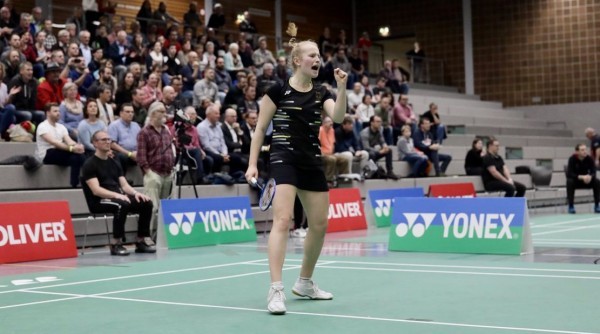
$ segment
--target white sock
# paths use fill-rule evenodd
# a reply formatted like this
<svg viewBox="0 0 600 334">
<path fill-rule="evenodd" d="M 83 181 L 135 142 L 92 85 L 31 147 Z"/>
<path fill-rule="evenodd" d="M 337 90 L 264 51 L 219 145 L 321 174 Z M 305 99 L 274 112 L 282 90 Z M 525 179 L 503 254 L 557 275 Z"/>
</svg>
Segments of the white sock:
<svg viewBox="0 0 600 334">
<path fill-rule="evenodd" d="M 304 284 L 308 284 L 312 282 L 311 278 L 299 277 L 298 280 L 299 283 Z"/>
</svg>

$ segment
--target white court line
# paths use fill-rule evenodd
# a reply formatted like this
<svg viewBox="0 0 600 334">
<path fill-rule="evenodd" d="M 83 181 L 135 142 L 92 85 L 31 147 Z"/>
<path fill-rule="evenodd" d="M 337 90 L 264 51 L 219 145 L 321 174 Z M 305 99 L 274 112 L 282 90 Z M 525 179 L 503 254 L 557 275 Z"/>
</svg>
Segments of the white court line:
<svg viewBox="0 0 600 334">
<path fill-rule="evenodd" d="M 532 236 L 544 235 L 558 233 L 572 231 L 587 229 L 594 228 L 599 228 L 600 226 L 600 225 L 594 225 L 590 226 L 577 227 L 561 230 L 550 231 L 542 232 L 532 233 Z"/>
<path fill-rule="evenodd" d="M 346 319 L 389 322 L 413 324 L 428 326 L 437 326 L 458 327 L 503 330 L 512 331 L 520 331 L 546 333 L 579 334 L 600 334 L 597 332 L 587 332 L 563 330 L 556 330 L 536 328 L 502 326 L 482 325 L 462 323 L 443 322 L 431 321 L 423 321 L 403 319 L 375 317 L 369 316 L 360 316 L 337 314 L 330 314 L 307 312 L 301 312 L 287 311 L 286 315 L 295 315 Z M 139 299 L 115 297 L 109 297 L 93 295 L 87 296 L 83 295 L 63 294 L 69 296 L 77 296 L 72 298 L 77 298 L 86 297 L 91 298 L 124 301 L 152 304 L 158 304 L 176 306 L 184 306 L 206 308 L 230 310 L 265 313 L 268 311 L 262 309 L 203 304 L 187 303 L 160 301 L 143 299 Z M 43 294 L 46 292 L 38 291 L 28 291 L 32 293 L 39 293 Z M 54 295 L 57 293 L 49 293 Z"/>
<path fill-rule="evenodd" d="M 48 303 L 63 301 L 69 300 L 80 299 L 85 297 L 76 296 L 76 297 L 61 298 L 59 299 L 50 300 L 34 302 L 27 303 L 21 304 L 10 305 L 4 306 L 0 306 L 0 310 L 3 309 L 14 308 L 18 307 L 29 306 Z M 59 294 L 65 296 L 71 295 L 69 294 Z M 26 291 L 18 291 L 21 292 L 28 292 Z"/>
<path fill-rule="evenodd" d="M 320 268 L 335 269 L 352 270 L 375 271 L 404 272 L 432 273 L 447 274 L 470 275 L 497 276 L 524 277 L 547 278 L 575 279 L 594 280 L 600 280 L 600 276 L 596 277 L 590 276 L 572 276 L 552 275 L 530 274 L 497 273 L 487 272 L 470 272 L 454 271 L 432 270 L 403 269 L 391 268 L 380 268 L 358 267 L 329 266 L 328 266 L 320 266 Z"/>
<path fill-rule="evenodd" d="M 535 240 L 540 241 L 564 241 L 581 242 L 592 242 L 596 240 L 592 239 L 573 239 L 555 238 L 540 238 Z"/>
<path fill-rule="evenodd" d="M 556 253 L 558 254 L 547 253 L 549 254 L 542 253 L 537 255 L 546 256 L 565 257 L 585 257 L 596 258 L 600 258 L 600 255 L 582 254 L 564 254 Z"/>
<path fill-rule="evenodd" d="M 571 220 L 564 221 L 552 223 L 532 223 L 531 227 L 534 228 L 545 227 L 550 226 L 565 225 L 579 222 L 592 221 L 596 220 L 596 221 L 600 220 L 600 217 L 594 217 L 592 218 L 586 218 Z"/>
<path fill-rule="evenodd" d="M 576 246 L 596 246 L 600 245 L 600 243 L 598 242 L 591 242 L 587 243 L 579 242 L 570 242 L 550 241 L 539 241 L 534 242 L 534 245 L 555 245 Z"/>
<path fill-rule="evenodd" d="M 143 277 L 161 275 L 184 272 L 202 270 L 211 269 L 230 266 L 240 265 L 257 262 L 265 261 L 265 259 L 258 259 L 260 260 L 255 260 L 216 265 L 190 268 L 174 270 L 151 273 L 122 276 L 83 281 L 67 283 L 51 285 L 31 287 L 26 290 L 49 288 L 68 286 L 84 284 L 101 282 L 117 280 Z M 20 291 L 23 289 L 18 289 L 16 290 L 0 291 L 0 294 L 2 294 Z"/>
<path fill-rule="evenodd" d="M 372 262 L 350 261 L 341 261 L 336 260 L 335 263 L 338 264 L 347 264 L 370 265 L 397 266 L 419 267 L 442 268 L 464 269 L 503 270 L 528 271 L 555 272 L 582 273 L 596 273 L 600 274 L 600 270 L 580 270 L 558 269 L 529 268 L 509 267 L 478 266 L 469 266 L 447 265 L 440 265 L 401 263 Z M 286 261 L 294 262 L 295 261 L 302 261 L 297 259 L 286 259 Z"/>
</svg>

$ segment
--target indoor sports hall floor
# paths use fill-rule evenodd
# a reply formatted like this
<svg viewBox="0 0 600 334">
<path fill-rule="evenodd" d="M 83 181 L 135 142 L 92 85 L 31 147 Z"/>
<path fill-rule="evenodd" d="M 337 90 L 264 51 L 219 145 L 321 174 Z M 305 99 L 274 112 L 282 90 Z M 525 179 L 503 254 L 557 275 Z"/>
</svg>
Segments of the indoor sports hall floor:
<svg viewBox="0 0 600 334">
<path fill-rule="evenodd" d="M 80 258 L 0 265 L 0 333 L 179 333 L 462 333 L 600 333 L 600 266 L 592 264 L 600 255 L 600 215 L 581 214 L 536 217 L 531 219 L 535 255 L 507 256 L 387 252 L 387 228 L 329 234 L 315 276 L 317 284 L 336 295 L 332 301 L 311 301 L 295 298 L 289 290 L 298 274 L 301 256 L 301 240 L 290 239 L 287 259 L 284 270 L 288 312 L 286 316 L 270 316 L 265 309 L 269 277 L 266 256 L 266 238 L 259 234 L 258 242 L 164 251 L 154 255 L 131 255 L 125 258 L 111 257 L 106 249 L 95 249 Z"/>
</svg>

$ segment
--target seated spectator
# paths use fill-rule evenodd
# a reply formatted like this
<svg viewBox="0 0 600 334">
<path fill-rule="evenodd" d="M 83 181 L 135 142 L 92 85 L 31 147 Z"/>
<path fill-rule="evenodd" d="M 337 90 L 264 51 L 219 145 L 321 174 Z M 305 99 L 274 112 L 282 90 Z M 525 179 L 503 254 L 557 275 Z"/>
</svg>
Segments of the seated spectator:
<svg viewBox="0 0 600 334">
<path fill-rule="evenodd" d="M 225 61 L 223 57 L 217 57 L 214 70 L 215 76 L 214 80 L 218 88 L 218 94 L 219 98 L 218 102 L 223 103 L 224 98 L 232 86 L 233 82 L 232 83 L 233 78 L 237 78 L 237 73 L 244 71 L 230 72 L 225 68 Z"/>
<path fill-rule="evenodd" d="M 342 47 L 338 47 L 335 56 L 332 57 L 328 65 L 334 69 L 339 68 L 348 74 L 347 88 L 353 87 L 357 80 L 354 73 L 352 71 L 352 65 L 346 56 L 346 49 Z M 331 80 L 329 83 L 336 87 L 337 83 L 335 80 Z"/>
<path fill-rule="evenodd" d="M 247 73 L 241 71 L 237 73 L 236 85 L 234 85 L 227 93 L 224 100 L 224 108 L 232 108 L 237 110 L 239 101 L 243 100 L 244 96 L 244 90 L 247 86 Z"/>
<path fill-rule="evenodd" d="M 382 134 L 381 127 L 382 121 L 380 117 L 376 116 L 372 116 L 370 119 L 369 127 L 363 129 L 360 133 L 361 140 L 363 149 L 369 153 L 369 158 L 375 161 L 385 157 L 386 164 L 387 178 L 395 180 L 399 178 L 393 173 L 392 158 L 392 152 L 389 146 L 386 144 Z"/>
<path fill-rule="evenodd" d="M 591 154 L 590 154 L 595 163 L 596 168 L 600 168 L 600 135 L 598 135 L 594 129 L 590 127 L 591 128 L 586 128 L 585 132 L 585 136 L 590 140 L 590 150 Z"/>
<path fill-rule="evenodd" d="M 269 88 L 275 84 L 279 84 L 282 85 L 283 83 L 274 73 L 274 68 L 273 64 L 269 63 L 265 63 L 263 66 L 263 73 L 257 77 L 257 96 L 261 97 L 267 92 Z"/>
<path fill-rule="evenodd" d="M 85 150 L 83 145 L 77 143 L 69 137 L 67 128 L 58 122 L 60 118 L 60 114 L 58 105 L 54 103 L 50 103 L 45 106 L 46 120 L 38 125 L 36 135 L 36 149 L 35 154 L 37 158 L 45 164 L 67 166 L 71 166 L 70 179 L 70 184 L 74 189 L 79 183 L 80 170 L 84 160 L 84 154 Z"/>
<path fill-rule="evenodd" d="M 91 204 L 92 210 L 102 212 L 113 212 L 113 237 L 110 248 L 111 255 L 122 256 L 129 255 L 129 251 L 122 245 L 122 241 L 125 236 L 125 222 L 129 213 L 138 213 L 138 232 L 135 253 L 152 253 L 157 252 L 150 237 L 150 224 L 152 217 L 153 207 L 150 197 L 138 192 L 129 185 L 125 178 L 125 174 L 118 163 L 113 159 L 109 157 L 111 140 L 106 131 L 100 131 L 95 133 L 92 139 L 96 152 L 94 156 L 87 160 L 82 169 L 82 180 L 87 184 L 93 195 L 93 200 Z"/>
<path fill-rule="evenodd" d="M 162 101 L 162 94 L 161 81 L 160 76 L 154 72 L 149 75 L 147 83 L 142 89 L 143 89 L 145 93 L 144 95 L 145 97 L 141 105 L 148 109 L 150 104 L 156 101 Z"/>
<path fill-rule="evenodd" d="M 117 109 L 120 110 L 121 105 L 125 103 L 132 103 L 132 98 L 133 92 L 137 87 L 135 78 L 133 72 L 127 72 L 119 83 L 115 96 L 115 104 L 117 105 Z"/>
<path fill-rule="evenodd" d="M 266 64 L 270 64 L 271 71 L 276 62 L 276 61 L 271 52 L 267 47 L 267 39 L 265 36 L 261 36 L 258 40 L 259 47 L 253 52 L 252 57 L 253 63 L 256 68 L 256 72 L 259 77 L 264 74 L 264 67 Z M 260 91 L 266 92 L 267 87 L 266 89 Z"/>
<path fill-rule="evenodd" d="M 378 116 L 382 119 L 382 129 L 383 135 L 385 140 L 388 145 L 394 145 L 393 129 L 390 123 L 393 111 L 391 104 L 392 99 L 392 95 L 386 93 L 381 95 L 380 96 L 380 101 L 378 105 L 374 109 L 374 114 Z"/>
<path fill-rule="evenodd" d="M 208 106 L 206 113 L 206 118 L 196 127 L 199 134 L 205 153 L 214 159 L 213 172 L 222 172 L 222 168 L 224 164 L 228 164 L 230 167 L 230 172 L 240 171 L 243 170 L 243 165 L 239 155 L 230 154 L 226 145 L 223 132 L 222 127 L 219 121 L 220 115 L 219 106 L 215 104 Z"/>
<path fill-rule="evenodd" d="M 404 94 L 408 93 L 408 86 L 398 67 L 394 68 L 391 60 L 386 60 L 384 63 L 384 68 L 380 71 L 379 76 L 385 78 L 387 87 L 389 87 L 394 94 Z M 393 61 L 397 62 L 396 60 Z"/>
<path fill-rule="evenodd" d="M 77 86 L 71 82 L 67 82 L 63 88 L 63 93 L 64 99 L 59 106 L 60 116 L 59 122 L 67 128 L 69 135 L 73 140 L 77 140 L 78 134 L 77 129 L 79 124 L 83 118 L 83 103 L 78 98 Z"/>
<path fill-rule="evenodd" d="M 483 150 L 483 143 L 481 139 L 477 138 L 473 140 L 471 149 L 467 153 L 464 164 L 466 175 L 481 176 L 483 171 L 483 157 L 485 156 L 485 152 Z"/>
<path fill-rule="evenodd" d="M 7 89 L 10 93 L 14 90 L 16 92 L 10 100 L 10 103 L 14 106 L 16 110 L 15 114 L 17 123 L 28 120 L 30 120 L 36 125 L 42 122 L 45 117 L 45 113 L 41 110 L 36 109 L 37 95 L 38 81 L 33 76 L 33 68 L 32 64 L 28 62 L 24 62 L 19 65 L 19 74 L 14 77 L 9 81 Z"/>
<path fill-rule="evenodd" d="M 84 146 L 85 152 L 85 156 L 88 157 L 94 155 L 95 149 L 92 139 L 93 134 L 101 130 L 106 131 L 107 129 L 106 124 L 102 120 L 98 119 L 98 108 L 97 103 L 94 99 L 86 101 L 86 103 L 83 112 L 84 119 L 80 122 L 77 128 L 78 137 L 78 141 Z"/>
<path fill-rule="evenodd" d="M 45 105 L 49 103 L 54 103 L 58 105 L 64 100 L 63 93 L 63 88 L 67 82 L 67 78 L 61 78 L 60 74 L 62 70 L 60 66 L 56 63 L 49 63 L 45 71 L 45 78 L 47 79 L 38 85 L 37 89 L 36 110 L 45 110 Z"/>
<path fill-rule="evenodd" d="M 445 172 L 452 159 L 450 155 L 439 153 L 441 145 L 435 141 L 434 136 L 430 130 L 431 124 L 427 118 L 422 118 L 419 122 L 419 127 L 416 132 L 413 133 L 413 141 L 416 148 L 427 155 L 434 167 L 436 176 L 441 176 L 445 175 Z"/>
<path fill-rule="evenodd" d="M 426 171 L 428 164 L 428 159 L 426 155 L 422 152 L 415 149 L 411 135 L 412 135 L 410 126 L 405 125 L 401 129 L 402 133 L 398 140 L 397 145 L 399 156 L 399 161 L 406 161 L 411 167 L 411 172 L 407 177 L 418 177 L 427 176 Z"/>
<path fill-rule="evenodd" d="M 371 95 L 365 94 L 362 99 L 362 101 L 359 105 L 356 110 L 356 114 L 358 125 L 360 125 L 360 129 L 369 126 L 369 121 L 371 116 L 375 115 L 373 107 L 371 103 Z"/>
<path fill-rule="evenodd" d="M 447 138 L 446 129 L 445 125 L 441 123 L 440 116 L 438 112 L 438 106 L 434 103 L 429 104 L 429 110 L 422 114 L 421 117 L 429 118 L 431 125 L 432 123 L 431 130 L 435 134 L 435 139 L 439 144 L 443 144 L 443 140 Z"/>
<path fill-rule="evenodd" d="M 204 99 L 208 99 L 214 103 L 220 104 L 218 96 L 219 90 L 218 86 L 215 82 L 215 70 L 209 67 L 205 69 L 205 70 L 203 79 L 197 82 L 194 86 L 193 105 L 198 107 Z"/>
<path fill-rule="evenodd" d="M 321 159 L 323 162 L 326 178 L 330 187 L 334 186 L 336 182 L 336 176 L 340 174 L 348 174 L 350 171 L 347 159 L 342 155 L 338 155 L 334 154 L 335 142 L 335 135 L 333 127 L 333 121 L 328 115 L 323 118 L 322 124 L 319 130 L 319 138 L 321 150 Z"/>
<path fill-rule="evenodd" d="M 498 155 L 499 147 L 499 141 L 493 138 L 491 138 L 487 143 L 487 153 L 483 159 L 483 169 L 482 178 L 484 185 L 486 191 L 505 191 L 505 197 L 524 197 L 526 189 L 524 185 L 512 179 L 509 169 L 504 163 L 503 159 Z"/>
<path fill-rule="evenodd" d="M 137 137 L 141 129 L 138 123 L 133 121 L 134 115 L 134 107 L 128 103 L 124 103 L 121 107 L 118 119 L 112 122 L 108 127 L 108 132 L 112 141 L 111 148 L 115 153 L 115 157 L 120 163 L 124 173 L 127 173 L 128 166 L 136 165 L 137 157 Z"/>
<path fill-rule="evenodd" d="M 352 115 L 356 115 L 356 110 L 362 101 L 364 96 L 364 92 L 362 91 L 362 87 L 360 83 L 356 82 L 353 86 L 353 87 L 352 91 L 347 92 L 348 113 Z"/>
<path fill-rule="evenodd" d="M 190 51 L 187 56 L 188 63 L 182 67 L 180 73 L 183 81 L 182 94 L 186 99 L 193 100 L 193 94 L 194 84 L 198 81 L 202 79 L 202 71 L 198 55 L 195 51 Z"/>
<path fill-rule="evenodd" d="M 77 84 L 79 96 L 87 97 L 87 91 L 94 82 L 95 81 L 93 76 L 90 72 L 88 68 L 85 64 L 85 60 L 81 57 L 76 57 L 69 60 L 70 66 L 69 77 L 73 83 Z"/>
<path fill-rule="evenodd" d="M 277 64 L 274 70 L 275 73 L 278 78 L 283 82 L 285 82 L 292 74 L 291 69 L 289 69 L 287 65 L 287 61 L 286 57 L 282 56 L 279 56 L 277 60 Z"/>
<path fill-rule="evenodd" d="M 112 93 L 116 92 L 118 86 L 116 78 L 113 77 L 113 72 L 112 65 L 110 65 L 110 61 L 107 61 L 105 65 L 100 70 L 98 79 L 89 86 L 87 90 L 87 98 L 98 98 L 99 93 L 99 89 L 101 85 L 109 85 L 111 92 L 111 102 L 112 100 Z"/>
<path fill-rule="evenodd" d="M 239 54 L 239 45 L 236 43 L 230 43 L 229 46 L 229 51 L 225 54 L 224 59 L 224 67 L 227 72 L 229 72 L 230 78 L 235 77 L 238 71 L 244 70 L 243 63 Z M 217 69 L 218 67 L 218 59 L 217 61 Z"/>
<path fill-rule="evenodd" d="M 369 157 L 369 153 L 361 149 L 360 143 L 354 131 L 354 120 L 350 115 L 346 115 L 343 120 L 341 125 L 335 131 L 335 154 L 343 156 L 346 160 L 348 165 L 348 171 L 352 171 L 352 167 L 353 161 L 359 161 L 360 171 L 367 165 Z"/>
<path fill-rule="evenodd" d="M 242 164 L 243 170 L 248 168 L 249 154 L 242 153 L 242 147 L 250 147 L 250 142 L 245 142 L 246 138 L 240 124 L 237 120 L 237 113 L 235 109 L 230 108 L 225 110 L 225 114 L 224 121 L 222 125 L 222 129 L 225 141 L 229 154 L 238 156 Z"/>
<path fill-rule="evenodd" d="M 145 98 L 145 92 L 143 88 L 137 88 L 133 90 L 132 99 L 132 105 L 134 109 L 134 116 L 133 120 L 142 128 L 145 124 L 147 116 L 147 110 L 142 104 Z"/>
<path fill-rule="evenodd" d="M 596 168 L 593 159 L 588 154 L 586 144 L 581 143 L 576 146 L 576 151 L 568 160 L 566 187 L 567 187 L 568 213 L 575 214 L 574 199 L 575 189 L 593 189 L 594 201 L 594 213 L 600 213 L 600 208 L 599 204 L 600 200 L 600 181 L 596 176 Z"/>
<path fill-rule="evenodd" d="M 417 119 L 412 107 L 408 102 L 408 95 L 400 95 L 397 102 L 394 107 L 392 119 L 391 123 L 393 128 L 393 137 L 396 138 L 400 135 L 402 126 L 407 125 L 411 126 L 412 133 L 415 133 L 417 129 Z"/>
<path fill-rule="evenodd" d="M 387 80 L 385 77 L 378 77 L 375 87 L 373 87 L 373 92 L 374 96 L 380 96 L 380 98 L 381 98 L 383 94 L 392 94 L 392 91 L 386 86 Z"/>
<path fill-rule="evenodd" d="M 244 90 L 244 95 L 242 99 L 238 101 L 237 106 L 238 106 L 237 110 L 238 114 L 242 117 L 248 112 L 253 111 L 259 113 L 259 106 L 256 100 L 256 88 L 252 86 L 247 86 Z"/>
<path fill-rule="evenodd" d="M 97 103 L 99 111 L 99 118 L 103 121 L 109 126 L 115 119 L 112 103 L 110 103 L 111 97 L 112 96 L 111 91 L 111 87 L 107 85 L 103 84 L 98 87 L 98 92 Z"/>
</svg>

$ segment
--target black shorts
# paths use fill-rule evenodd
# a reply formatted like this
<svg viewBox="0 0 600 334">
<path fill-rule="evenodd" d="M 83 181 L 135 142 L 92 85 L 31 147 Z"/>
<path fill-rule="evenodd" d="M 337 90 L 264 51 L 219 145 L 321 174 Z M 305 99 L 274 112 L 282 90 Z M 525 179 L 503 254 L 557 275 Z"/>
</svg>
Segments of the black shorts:
<svg viewBox="0 0 600 334">
<path fill-rule="evenodd" d="M 270 166 L 270 177 L 275 179 L 277 184 L 288 184 L 293 185 L 297 188 L 303 190 L 321 192 L 326 192 L 329 190 L 325 175 L 322 167 L 318 166 L 305 168 L 306 167 L 300 167 L 289 165 L 283 165 L 277 164 Z"/>
</svg>

